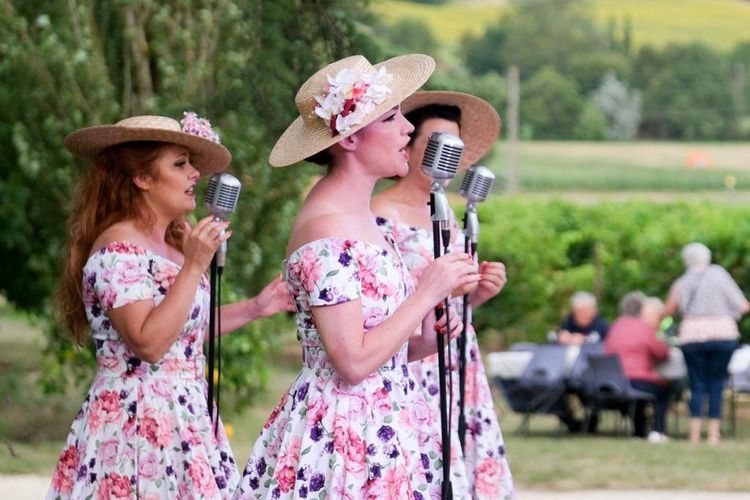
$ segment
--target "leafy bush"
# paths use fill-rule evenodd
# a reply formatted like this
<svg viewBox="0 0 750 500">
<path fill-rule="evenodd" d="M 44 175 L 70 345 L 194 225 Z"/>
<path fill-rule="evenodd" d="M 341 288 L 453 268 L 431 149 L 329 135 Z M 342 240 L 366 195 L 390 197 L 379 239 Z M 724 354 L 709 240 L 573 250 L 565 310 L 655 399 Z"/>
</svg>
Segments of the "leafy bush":
<svg viewBox="0 0 750 500">
<path fill-rule="evenodd" d="M 750 283 L 750 243 L 744 236 L 750 229 L 750 207 L 706 203 L 679 203 L 657 204 L 642 202 L 609 203 L 587 206 L 561 201 L 533 201 L 515 198 L 493 198 L 479 206 L 481 228 L 479 251 L 482 260 L 500 260 L 506 264 L 509 281 L 502 293 L 474 312 L 475 323 L 480 333 L 492 347 L 499 348 L 520 340 L 543 341 L 547 331 L 557 326 L 568 310 L 570 296 L 577 290 L 591 290 L 599 299 L 602 312 L 609 320 L 616 317 L 618 300 L 629 291 L 638 289 L 647 294 L 665 298 L 672 283 L 684 270 L 679 255 L 681 248 L 690 241 L 701 241 L 712 249 L 715 262 L 725 267 L 743 289 Z M 740 323 L 745 340 L 750 332 L 750 319 Z"/>
<path fill-rule="evenodd" d="M 224 297 L 253 295 L 280 270 L 288 231 L 313 166 L 271 170 L 267 163 L 268 153 L 279 134 L 295 118 L 294 95 L 301 82 L 326 63 L 352 53 L 362 53 L 378 61 L 378 50 L 358 28 L 368 23 L 367 1 L 322 0 L 302 9 L 298 0 L 210 0 L 194 5 L 190 2 L 137 2 L 113 0 L 79 3 L 58 0 L 43 2 L 5 2 L 0 10 L 0 153 L 4 162 L 0 172 L 0 246 L 0 290 L 16 308 L 48 316 L 47 299 L 58 276 L 65 233 L 65 220 L 72 204 L 72 189 L 84 163 L 75 160 L 61 147 L 65 135 L 82 126 L 114 122 L 128 115 L 159 114 L 180 118 L 183 110 L 192 110 L 210 119 L 234 157 L 230 171 L 244 183 L 234 222 Z M 271 334 L 280 320 L 258 323 L 226 339 L 226 385 L 236 384 L 239 397 L 246 401 L 262 379 Z M 49 354 L 45 361 L 47 389 L 62 388 L 68 368 L 88 379 L 93 371 L 91 349 L 76 349 L 71 342 L 59 336 L 50 321 Z"/>
<path fill-rule="evenodd" d="M 521 99 L 521 119 L 533 128 L 534 139 L 571 139 L 575 137 L 575 127 L 585 103 L 584 99 L 580 96 L 576 82 L 566 77 L 551 66 L 545 66 L 532 76 L 522 90 Z"/>
</svg>

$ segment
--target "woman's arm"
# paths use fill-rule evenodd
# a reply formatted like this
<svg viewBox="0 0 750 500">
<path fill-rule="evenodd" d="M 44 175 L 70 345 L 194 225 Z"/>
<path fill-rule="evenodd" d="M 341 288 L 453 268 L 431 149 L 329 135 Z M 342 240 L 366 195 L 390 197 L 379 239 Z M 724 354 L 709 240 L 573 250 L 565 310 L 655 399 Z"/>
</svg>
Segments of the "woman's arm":
<svg viewBox="0 0 750 500">
<path fill-rule="evenodd" d="M 282 280 L 281 273 L 276 278 L 266 285 L 257 296 L 220 307 L 221 321 L 221 334 L 229 333 L 257 319 L 268 317 L 283 311 L 293 312 L 295 307 L 285 281 Z"/>
<path fill-rule="evenodd" d="M 210 216 L 201 220 L 192 231 L 186 222 L 188 236 L 184 247 L 185 261 L 174 282 L 158 307 L 152 299 L 140 301 L 110 310 L 107 314 L 114 328 L 137 356 L 148 363 L 158 362 L 174 343 L 181 332 L 193 306 L 193 302 L 201 279 L 220 243 L 231 236 L 231 231 L 221 232 L 226 226 L 226 222 L 216 222 Z"/>
<path fill-rule="evenodd" d="M 454 288 L 478 280 L 476 270 L 465 253 L 451 253 L 434 261 L 425 270 L 416 291 L 404 301 L 390 317 L 374 328 L 365 333 L 360 299 L 336 305 L 312 307 L 312 312 L 324 346 L 334 368 L 347 384 L 357 385 L 389 360 L 414 333 L 430 310 Z"/>
<path fill-rule="evenodd" d="M 420 360 L 437 352 L 437 335 L 446 335 L 446 316 L 444 315 L 438 320 L 436 320 L 434 307 L 423 320 L 421 327 L 421 333 L 417 335 L 413 335 L 409 338 L 408 357 L 409 362 Z M 449 338 L 453 339 L 457 337 L 461 330 L 462 324 L 460 316 L 451 307 L 450 322 L 450 333 Z"/>
<path fill-rule="evenodd" d="M 669 292 L 665 305 L 661 313 L 661 317 L 662 319 L 666 317 L 674 315 L 678 309 L 678 303 L 676 285 L 672 285 Z"/>
</svg>

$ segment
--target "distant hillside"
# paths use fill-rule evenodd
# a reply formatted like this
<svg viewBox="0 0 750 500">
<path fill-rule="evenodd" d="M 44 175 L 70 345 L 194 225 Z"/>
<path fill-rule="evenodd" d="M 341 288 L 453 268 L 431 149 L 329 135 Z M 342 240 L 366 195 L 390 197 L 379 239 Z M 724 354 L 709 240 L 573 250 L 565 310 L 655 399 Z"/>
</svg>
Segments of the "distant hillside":
<svg viewBox="0 0 750 500">
<path fill-rule="evenodd" d="M 720 50 L 730 50 L 737 42 L 750 41 L 750 1 L 744 0 L 590 0 L 595 16 L 603 25 L 613 19 L 619 23 L 629 17 L 633 28 L 633 40 L 636 46 L 647 44 L 661 46 L 673 42 L 702 41 Z M 465 34 L 481 34 L 487 25 L 493 23 L 502 16 L 510 2 L 506 0 L 454 0 L 442 5 L 434 5 L 392 0 L 375 0 L 372 8 L 389 22 L 408 17 L 423 20 L 442 43 L 449 46 L 457 44 Z"/>
</svg>

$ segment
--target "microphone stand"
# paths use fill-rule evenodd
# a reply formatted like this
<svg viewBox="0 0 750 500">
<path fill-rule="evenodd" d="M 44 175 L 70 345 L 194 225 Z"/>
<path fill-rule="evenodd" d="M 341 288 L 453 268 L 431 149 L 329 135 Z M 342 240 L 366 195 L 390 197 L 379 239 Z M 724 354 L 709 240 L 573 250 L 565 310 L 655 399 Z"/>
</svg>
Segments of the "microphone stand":
<svg viewBox="0 0 750 500">
<path fill-rule="evenodd" d="M 462 330 L 458 339 L 459 359 L 458 363 L 459 379 L 459 398 L 458 405 L 459 409 L 458 426 L 459 440 L 463 451 L 465 444 L 465 436 L 467 430 L 465 416 L 465 388 L 466 376 L 468 328 L 469 324 L 469 295 L 467 292 L 463 297 L 462 322 Z M 473 262 L 477 249 L 476 236 L 478 232 L 478 220 L 476 211 L 473 203 L 468 203 L 464 218 L 464 251 L 471 256 Z"/>
<path fill-rule="evenodd" d="M 209 415 L 214 425 L 214 435 L 218 434 L 221 370 L 221 315 L 219 311 L 221 299 L 221 278 L 225 262 L 226 248 L 226 242 L 222 242 L 221 246 L 212 259 L 210 269 L 210 299 L 208 361 L 208 403 Z M 216 381 L 214 381 L 214 369 L 216 359 Z M 215 406 L 216 410 L 214 415 L 214 385 L 215 387 Z"/>
<path fill-rule="evenodd" d="M 214 368 L 216 335 L 216 295 L 218 279 L 217 255 L 214 255 L 210 267 L 210 298 L 208 352 L 208 358 L 207 362 L 208 370 L 208 392 L 207 399 L 209 414 L 212 421 L 218 423 L 218 404 L 217 407 L 216 419 L 214 416 Z"/>
<path fill-rule="evenodd" d="M 451 453 L 450 430 L 450 423 L 448 415 L 445 350 L 445 339 L 438 331 L 437 338 L 437 343 L 440 407 L 443 478 L 441 493 L 441 500 L 452 500 L 453 494 L 450 476 Z M 442 187 L 438 181 L 433 181 L 430 194 L 430 202 L 433 236 L 433 244 L 434 258 L 441 257 L 441 235 L 445 248 L 449 245 L 450 237 L 450 231 L 447 225 L 448 219 L 448 202 Z M 440 318 L 444 311 L 448 328 L 450 319 L 448 298 L 445 297 L 442 312 L 439 308 L 435 309 L 436 318 Z"/>
</svg>

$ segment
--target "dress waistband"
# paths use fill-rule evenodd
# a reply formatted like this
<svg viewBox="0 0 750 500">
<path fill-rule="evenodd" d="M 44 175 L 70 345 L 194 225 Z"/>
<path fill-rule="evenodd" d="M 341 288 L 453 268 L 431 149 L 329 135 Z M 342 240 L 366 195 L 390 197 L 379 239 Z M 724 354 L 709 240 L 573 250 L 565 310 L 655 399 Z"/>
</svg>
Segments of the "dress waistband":
<svg viewBox="0 0 750 500">
<path fill-rule="evenodd" d="M 325 352 L 324 348 L 321 346 L 305 345 L 302 351 L 302 363 L 304 368 L 316 370 L 334 370 L 330 360 Z M 378 368 L 377 372 L 390 372 L 398 370 L 399 374 L 403 372 L 404 376 L 408 374 L 407 364 L 400 360 L 398 356 L 392 356 L 385 364 Z"/>
<path fill-rule="evenodd" d="M 118 356 L 97 356 L 98 375 L 113 377 L 135 377 L 139 378 L 162 377 L 167 377 L 193 379 L 202 379 L 205 375 L 205 356 L 200 355 L 190 359 L 180 358 L 168 358 L 162 359 L 156 363 L 148 363 L 135 357 L 125 358 Z"/>
</svg>

